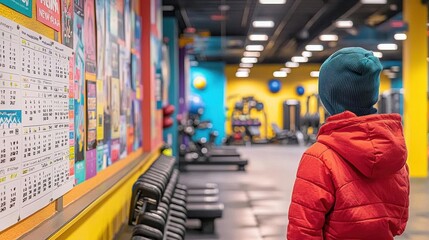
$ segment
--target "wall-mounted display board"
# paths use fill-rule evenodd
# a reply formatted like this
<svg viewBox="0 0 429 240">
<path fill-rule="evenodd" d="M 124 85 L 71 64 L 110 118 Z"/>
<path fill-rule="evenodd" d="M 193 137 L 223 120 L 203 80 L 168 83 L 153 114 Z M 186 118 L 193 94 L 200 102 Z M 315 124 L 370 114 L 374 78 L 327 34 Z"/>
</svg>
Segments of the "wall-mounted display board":
<svg viewBox="0 0 429 240">
<path fill-rule="evenodd" d="M 73 118 L 73 78 L 72 74 L 73 56 L 73 50 L 5 18 L 0 16 L 0 231 L 37 211 L 64 194 L 72 188 L 75 182 L 74 175 L 74 163 L 71 159 L 74 134 Z"/>
<path fill-rule="evenodd" d="M 61 3 L 61 30 L 56 32 L 61 35 L 62 44 L 52 39 L 55 35 L 33 26 L 43 26 L 38 21 L 35 13 L 31 18 L 21 15 L 20 11 L 0 11 L 0 231 L 38 211 L 76 186 L 95 176 L 110 165 L 127 157 L 137 150 L 141 150 L 143 141 L 142 116 L 141 110 L 143 105 L 142 58 L 140 46 L 141 24 L 132 24 L 132 19 L 141 19 L 138 10 L 140 6 L 138 0 L 55 0 Z M 30 1 L 30 9 L 36 10 L 35 6 L 40 0 Z M 0 0 L 0 9 L 4 8 L 2 0 Z"/>
</svg>

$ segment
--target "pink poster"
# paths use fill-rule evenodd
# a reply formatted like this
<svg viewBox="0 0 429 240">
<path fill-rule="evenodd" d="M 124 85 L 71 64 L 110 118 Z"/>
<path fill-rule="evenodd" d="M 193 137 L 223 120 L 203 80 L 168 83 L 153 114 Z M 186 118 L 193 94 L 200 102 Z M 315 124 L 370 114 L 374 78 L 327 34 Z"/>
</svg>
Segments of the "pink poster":
<svg viewBox="0 0 429 240">
<path fill-rule="evenodd" d="M 85 72 L 88 73 L 96 74 L 96 46 L 95 17 L 95 5 L 94 0 L 86 0 L 84 10 L 84 34 L 85 56 Z"/>
<path fill-rule="evenodd" d="M 97 168 L 96 164 L 97 158 L 97 150 L 95 149 L 91 150 L 86 152 L 86 180 L 87 180 L 95 176 L 97 172 Z"/>
<path fill-rule="evenodd" d="M 61 19 L 60 8 L 60 0 L 37 0 L 36 2 L 37 14 L 37 20 L 59 32 L 60 30 Z"/>
</svg>

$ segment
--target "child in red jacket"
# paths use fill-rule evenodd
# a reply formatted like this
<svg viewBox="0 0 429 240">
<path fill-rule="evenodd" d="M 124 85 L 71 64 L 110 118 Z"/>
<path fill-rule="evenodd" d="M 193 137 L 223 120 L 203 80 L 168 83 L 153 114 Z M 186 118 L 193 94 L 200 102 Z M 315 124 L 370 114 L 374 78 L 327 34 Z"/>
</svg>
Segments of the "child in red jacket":
<svg viewBox="0 0 429 240">
<path fill-rule="evenodd" d="M 379 76 L 382 69 L 381 63 L 371 52 L 361 48 L 344 48 L 331 55 L 321 66 L 319 78 L 319 95 L 326 110 L 332 115 L 320 129 L 317 140 L 303 155 L 298 170 L 289 211 L 289 223 L 286 237 L 291 240 L 332 239 L 345 239 L 390 240 L 404 232 L 408 218 L 409 196 L 409 175 L 406 163 L 407 152 L 403 135 L 401 117 L 397 114 L 377 114 L 374 105 L 378 99 L 380 81 Z"/>
</svg>

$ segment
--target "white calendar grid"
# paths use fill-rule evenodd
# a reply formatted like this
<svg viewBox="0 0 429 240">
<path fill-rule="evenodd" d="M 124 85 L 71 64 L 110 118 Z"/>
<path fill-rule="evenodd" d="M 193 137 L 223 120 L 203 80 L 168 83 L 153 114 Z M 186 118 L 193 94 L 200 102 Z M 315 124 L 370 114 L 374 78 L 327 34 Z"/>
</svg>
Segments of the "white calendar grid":
<svg viewBox="0 0 429 240">
<path fill-rule="evenodd" d="M 64 194 L 72 188 L 74 183 L 74 176 L 70 168 L 70 145 L 73 141 L 70 126 L 69 112 L 73 107 L 69 98 L 70 90 L 70 64 L 73 54 L 72 49 L 55 42 L 12 21 L 0 16 L 0 231 L 37 211 Z"/>
</svg>

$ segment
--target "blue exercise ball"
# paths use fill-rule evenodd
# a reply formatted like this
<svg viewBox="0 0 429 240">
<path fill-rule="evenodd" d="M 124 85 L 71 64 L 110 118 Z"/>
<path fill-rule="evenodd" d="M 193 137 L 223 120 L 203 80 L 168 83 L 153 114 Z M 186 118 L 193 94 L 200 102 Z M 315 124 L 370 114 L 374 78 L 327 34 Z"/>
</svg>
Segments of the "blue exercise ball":
<svg viewBox="0 0 429 240">
<path fill-rule="evenodd" d="M 280 91 L 281 87 L 281 82 L 277 79 L 273 79 L 271 80 L 270 80 L 268 84 L 269 88 L 269 91 L 272 93 L 276 93 Z"/>
<path fill-rule="evenodd" d="M 297 86 L 296 89 L 296 93 L 300 96 L 302 96 L 305 92 L 305 90 L 303 86 Z"/>
<path fill-rule="evenodd" d="M 196 95 L 191 95 L 189 98 L 189 113 L 191 114 L 195 114 L 202 115 L 204 111 L 205 107 L 204 103 L 201 97 L 202 96 Z"/>
</svg>

